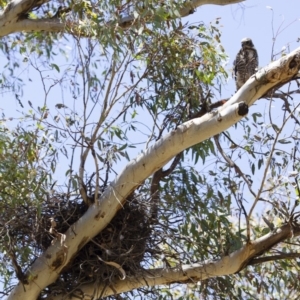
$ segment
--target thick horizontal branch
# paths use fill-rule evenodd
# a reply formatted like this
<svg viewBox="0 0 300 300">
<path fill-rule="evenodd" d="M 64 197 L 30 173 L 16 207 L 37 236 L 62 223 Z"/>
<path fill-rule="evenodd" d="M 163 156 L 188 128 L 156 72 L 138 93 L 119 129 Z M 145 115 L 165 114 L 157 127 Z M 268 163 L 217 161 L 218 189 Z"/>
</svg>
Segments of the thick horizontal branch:
<svg viewBox="0 0 300 300">
<path fill-rule="evenodd" d="M 222 5 L 222 6 L 239 3 L 246 1 L 244 0 L 194 0 L 190 0 L 192 1 L 187 1 L 182 8 L 178 10 L 178 13 L 180 17 L 185 17 L 189 15 L 194 13 L 196 8 L 201 6 L 210 4 L 213 5 Z M 133 15 L 129 15 L 121 18 L 118 23 L 119 26 L 123 28 L 128 28 L 133 23 L 135 19 Z M 143 15 L 147 18 L 147 14 Z M 168 15 L 168 11 L 166 11 L 167 16 Z M 150 12 L 149 15 L 150 17 Z"/>
<path fill-rule="evenodd" d="M 9 1 L 8 5 L 6 6 L 4 10 L 0 11 L 0 20 L 1 36 L 4 36 L 1 31 L 4 30 L 5 32 L 5 27 L 15 23 L 20 19 L 25 16 L 25 14 L 32 10 L 32 9 L 50 1 L 51 0 L 12 0 L 14 1 Z"/>
<path fill-rule="evenodd" d="M 247 111 L 241 100 L 251 105 L 270 88 L 281 82 L 292 78 L 298 74 L 300 67 L 300 47 L 293 52 L 268 66 L 249 79 L 245 85 L 224 105 L 200 118 L 194 119 L 181 125 L 161 139 L 134 160 L 130 161 L 124 169 L 104 192 L 99 200 L 94 205 L 90 206 L 88 210 L 76 223 L 72 225 L 66 233 L 50 247 L 46 251 L 43 255 L 36 260 L 28 271 L 28 284 L 18 283 L 12 292 L 8 299 L 23 300 L 25 295 L 28 299 L 36 299 L 42 290 L 57 279 L 61 271 L 84 245 L 107 226 L 117 212 L 124 204 L 128 195 L 150 176 L 162 167 L 180 152 L 213 136 L 227 129 L 239 121 Z M 244 259 L 252 255 L 249 251 L 254 251 L 255 243 L 240 250 Z M 276 76 L 276 71 L 284 72 Z M 261 245 L 258 239 L 257 246 Z M 264 245 L 261 251 L 265 250 Z M 236 264 L 234 268 L 238 269 Z"/>
<path fill-rule="evenodd" d="M 9 19 L 13 19 L 14 18 L 19 17 L 24 13 L 28 12 L 29 10 L 42 5 L 50 1 L 51 0 L 13 0 L 8 2 L 8 4 L 3 11 L 0 11 L 0 25 L 2 26 L 6 24 L 4 22 L 5 18 Z"/>
<path fill-rule="evenodd" d="M 6 26 L 1 30 L 0 35 L 0 36 L 4 36 L 17 32 L 42 32 L 40 31 L 49 32 L 63 32 L 66 28 L 66 24 L 62 22 L 57 18 L 52 18 L 50 19 L 29 19 L 19 20 L 18 22 L 10 24 Z"/>
<path fill-rule="evenodd" d="M 12 0 L 0 14 L 0 37 L 23 31 L 25 32 L 34 31 L 57 32 L 63 32 L 86 36 L 79 28 L 75 20 L 61 20 L 60 18 L 46 19 L 40 19 L 34 20 L 26 18 L 26 14 L 34 8 L 50 1 L 51 0 Z M 186 3 L 179 11 L 180 17 L 184 17 L 194 12 L 195 8 L 206 4 L 225 5 L 233 4 L 243 2 L 244 0 L 193 0 Z M 123 28 L 129 27 L 134 21 L 134 16 L 132 15 L 120 18 L 118 25 Z M 69 31 L 68 28 L 72 28 L 72 31 Z"/>
<path fill-rule="evenodd" d="M 152 286 L 176 283 L 186 283 L 195 282 L 218 276 L 230 275 L 238 272 L 247 266 L 255 256 L 260 255 L 275 245 L 292 236 L 298 236 L 300 233 L 300 228 L 292 228 L 288 223 L 274 231 L 246 245 L 239 250 L 218 260 L 212 261 L 214 260 L 188 265 L 184 265 L 169 269 L 163 268 L 145 271 L 144 274 L 140 274 L 138 279 L 129 278 L 124 280 L 120 280 L 110 287 L 103 284 L 101 284 L 95 287 L 95 283 L 81 286 L 78 291 L 80 295 L 85 295 L 83 299 L 97 299 L 101 296 L 103 297 L 121 293 L 145 286 Z M 60 296 L 51 297 L 51 300 L 64 300 L 66 295 L 58 295 Z M 79 299 L 75 294 L 67 299 L 74 300 Z"/>
</svg>

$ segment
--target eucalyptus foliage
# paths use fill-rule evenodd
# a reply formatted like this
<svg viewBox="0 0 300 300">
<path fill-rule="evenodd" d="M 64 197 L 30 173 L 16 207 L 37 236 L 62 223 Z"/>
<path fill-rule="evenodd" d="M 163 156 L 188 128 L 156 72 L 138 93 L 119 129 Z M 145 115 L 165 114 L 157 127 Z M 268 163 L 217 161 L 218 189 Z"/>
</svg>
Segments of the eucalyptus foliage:
<svg viewBox="0 0 300 300">
<path fill-rule="evenodd" d="M 1 38 L 0 47 L 4 58 L 0 80 L 3 112 L 0 122 L 0 271 L 3 287 L 2 297 L 8 296 L 18 280 L 25 285 L 36 279 L 29 269 L 42 253 L 35 245 L 45 202 L 61 197 L 68 200 L 85 201 L 84 197 L 100 196 L 128 162 L 148 151 L 166 135 L 185 123 L 193 120 L 205 108 L 208 115 L 210 104 L 224 98 L 222 91 L 228 77 L 226 63 L 228 58 L 222 46 L 219 19 L 209 23 L 188 24 L 182 19 L 183 9 L 188 5 L 186 1 L 68 1 L 61 7 L 61 1 L 33 1 L 19 18 L 23 20 L 49 20 L 64 25 L 63 30 L 40 30 L 38 24 L 35 31 L 10 33 Z M 298 181 L 299 159 L 299 146 L 298 98 L 289 90 L 290 98 L 284 98 L 285 110 L 275 115 L 270 107 L 263 113 L 257 109 L 227 131 L 186 149 L 163 167 L 157 186 L 153 184 L 154 175 L 143 182 L 133 191 L 151 204 L 151 199 L 156 199 L 155 230 L 161 238 L 157 243 L 158 248 L 141 263 L 144 269 L 169 268 L 180 269 L 182 265 L 217 261 L 240 249 L 246 244 L 267 234 L 285 224 L 297 225 L 299 188 Z M 125 298 L 182 299 L 255 299 L 265 296 L 269 299 L 295 298 L 299 290 L 298 240 L 292 236 L 250 260 L 239 273 L 202 280 L 192 279 L 150 287 L 140 274 L 135 275 L 142 283 L 140 288 L 125 293 Z M 19 111 L 12 115 L 7 101 L 15 101 Z M 51 285 L 42 296 L 47 298 L 51 293 Z M 20 227 L 32 228 L 32 232 L 22 231 Z M 5 9 L 9 3 L 1 1 L 1 8 Z M 153 175 L 161 169 L 153 165 Z M 49 221 L 45 231 L 52 226 Z M 52 291 L 56 297 L 60 291 Z M 267 255 L 274 258 L 264 260 Z"/>
</svg>

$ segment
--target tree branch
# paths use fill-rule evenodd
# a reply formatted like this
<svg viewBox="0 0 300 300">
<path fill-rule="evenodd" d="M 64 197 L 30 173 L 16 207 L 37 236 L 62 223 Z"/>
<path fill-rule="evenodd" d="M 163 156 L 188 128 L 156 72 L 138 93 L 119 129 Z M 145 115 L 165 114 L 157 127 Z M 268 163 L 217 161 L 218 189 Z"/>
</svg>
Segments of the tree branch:
<svg viewBox="0 0 300 300">
<path fill-rule="evenodd" d="M 51 18 L 47 19 L 38 19 L 40 20 L 34 19 L 36 20 L 30 19 L 26 19 L 13 23 L 11 23 L 1 28 L 1 31 L 0 36 L 4 36 L 8 35 L 12 33 L 21 32 L 33 32 L 33 31 L 37 32 L 41 31 L 50 32 L 62 32 L 67 29 L 66 28 L 66 24 L 62 22 L 57 18 Z"/>
<path fill-rule="evenodd" d="M 224 151 L 220 144 L 219 139 L 219 135 L 215 136 L 214 135 L 214 140 L 217 147 L 217 148 L 224 159 L 227 163 L 230 168 L 234 168 L 236 173 L 244 180 L 247 185 L 249 190 L 254 197 L 256 197 L 256 195 L 251 186 L 251 183 L 245 174 L 239 167 Z"/>
<path fill-rule="evenodd" d="M 38 7 L 45 3 L 49 2 L 51 0 L 12 0 L 0 14 L 0 29 L 1 27 L 0 37 L 2 37 L 14 33 L 23 31 L 27 32 L 34 31 L 57 32 L 63 32 L 65 31 L 72 34 L 80 36 L 80 35 L 87 36 L 78 28 L 78 24 L 76 20 L 63 20 L 59 18 L 43 19 L 34 20 L 25 18 L 23 17 L 34 8 Z M 208 4 L 219 5 L 228 5 L 242 2 L 246 0 L 193 0 L 186 3 L 179 11 L 180 17 L 184 17 L 195 12 L 195 8 Z M 119 19 L 118 26 L 119 26 L 125 29 L 132 25 L 135 19 L 133 15 L 131 15 Z"/>
<path fill-rule="evenodd" d="M 200 118 L 191 120 L 179 126 L 173 131 L 167 134 L 134 160 L 130 161 L 105 191 L 97 202 L 89 207 L 87 211 L 77 222 L 72 225 L 64 235 L 51 246 L 32 264 L 27 273 L 28 284 L 17 283 L 7 300 L 36 299 L 41 291 L 56 280 L 63 269 L 83 246 L 109 224 L 113 217 L 126 201 L 126 197 L 151 175 L 161 168 L 180 152 L 211 137 L 225 130 L 240 120 L 249 111 L 246 104 L 251 105 L 271 88 L 280 82 L 287 81 L 297 75 L 300 69 L 300 47 L 288 55 L 270 64 L 251 77 L 239 91 L 225 104 Z M 164 276 L 175 281 L 194 278 L 198 279 L 204 276 L 219 276 L 224 275 L 224 266 L 228 267 L 226 273 L 231 274 L 238 271 L 247 265 L 248 260 L 266 249 L 265 241 L 271 246 L 291 235 L 291 228 L 284 227 L 277 231 L 248 244 L 238 251 L 228 256 L 224 257 L 218 262 L 203 263 L 198 265 L 199 269 L 194 266 L 183 271 L 179 275 L 168 277 L 173 273 L 169 270 L 161 270 L 160 276 Z M 154 278 L 148 281 L 159 285 L 166 280 L 162 277 Z"/>
<path fill-rule="evenodd" d="M 151 182 L 150 193 L 152 198 L 151 201 L 151 213 L 153 220 L 156 220 L 157 218 L 158 207 L 160 199 L 159 186 L 161 180 L 165 177 L 170 175 L 174 170 L 180 161 L 182 157 L 182 152 L 178 153 L 180 154 L 177 154 L 172 163 L 170 167 L 166 170 L 160 169 L 153 174 L 153 177 Z"/>
<path fill-rule="evenodd" d="M 174 268 L 159 268 L 152 270 L 145 270 L 143 274 L 139 275 L 139 279 L 134 279 L 130 278 L 118 281 L 111 287 L 101 284 L 97 287 L 93 284 L 84 285 L 79 288 L 80 295 L 84 295 L 84 299 L 97 299 L 100 295 L 104 297 L 128 291 L 145 286 L 152 286 L 176 283 L 192 283 L 214 277 L 234 274 L 240 271 L 249 265 L 259 260 L 251 260 L 256 256 L 261 255 L 277 244 L 291 237 L 300 236 L 300 227 L 291 227 L 290 224 L 285 224 L 279 228 L 260 238 L 252 242 L 245 245 L 240 249 L 218 260 L 211 260 L 200 263 L 178 266 Z M 66 295 L 59 295 L 46 299 L 57 300 L 65 299 Z M 79 297 L 74 295 L 67 298 L 71 300 L 75 300 Z M 299 255 L 293 257 L 299 257 Z"/>
<path fill-rule="evenodd" d="M 300 253 L 283 253 L 279 255 L 277 255 L 267 256 L 259 258 L 256 258 L 252 259 L 249 263 L 249 265 L 255 265 L 260 264 L 265 262 L 274 261 L 285 259 L 293 259 L 298 258 L 300 257 Z"/>
<path fill-rule="evenodd" d="M 51 0 L 13 0 L 8 3 L 4 10 L 0 11 L 0 20 L 1 36 L 3 36 L 2 34 L 2 30 L 6 31 L 5 30 L 5 27 L 11 25 L 11 23 L 15 23 L 20 19 L 27 13 L 33 9 L 40 6 L 45 3 L 49 2 Z"/>
<path fill-rule="evenodd" d="M 218 5 L 222 6 L 239 3 L 246 1 L 244 0 L 196 0 L 192 0 L 190 1 L 185 3 L 185 4 L 182 8 L 178 10 L 179 16 L 182 18 L 194 13 L 196 8 L 201 6 L 210 4 L 213 5 Z M 133 23 L 135 19 L 134 15 L 130 15 L 124 17 L 119 20 L 118 25 L 124 29 L 130 27 Z M 144 17 L 146 18 L 151 16 L 149 12 L 149 15 L 145 14 Z M 166 11 L 167 16 L 172 14 L 170 13 L 169 14 L 167 10 Z"/>
</svg>

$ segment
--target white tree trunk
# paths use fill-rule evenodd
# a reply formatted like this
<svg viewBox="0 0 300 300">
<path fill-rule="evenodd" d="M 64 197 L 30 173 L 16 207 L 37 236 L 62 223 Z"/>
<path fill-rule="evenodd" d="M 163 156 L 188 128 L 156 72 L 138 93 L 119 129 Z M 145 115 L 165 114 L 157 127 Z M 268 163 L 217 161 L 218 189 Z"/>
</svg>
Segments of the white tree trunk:
<svg viewBox="0 0 300 300">
<path fill-rule="evenodd" d="M 272 63 L 251 77 L 243 87 L 222 107 L 197 119 L 186 122 L 157 142 L 138 157 L 128 163 L 124 169 L 105 191 L 98 202 L 89 207 L 88 211 L 64 234 L 50 247 L 46 251 L 42 256 L 37 259 L 28 271 L 28 284 L 23 284 L 19 282 L 11 293 L 8 299 L 20 300 L 27 299 L 36 299 L 42 290 L 57 279 L 63 267 L 67 265 L 81 248 L 92 238 L 107 226 L 126 200 L 127 196 L 133 191 L 146 179 L 172 159 L 176 154 L 225 130 L 236 123 L 243 117 L 240 109 L 242 101 L 250 106 L 270 89 L 278 84 L 290 81 L 299 74 L 300 64 L 300 47 L 288 55 Z M 209 274 L 219 275 L 230 274 L 239 270 L 241 266 L 255 251 L 255 245 L 263 245 L 264 240 L 272 237 L 267 236 L 245 246 L 238 251 L 221 259 L 217 262 L 201 263 L 197 265 L 187 266 L 188 276 L 181 270 L 150 270 L 160 276 L 153 278 L 153 284 L 169 283 L 172 279 L 181 280 L 185 278 L 195 277 L 200 280 L 209 269 Z M 125 283 L 120 283 L 120 291 L 128 290 L 125 286 L 131 287 L 131 282 L 124 281 Z"/>
<path fill-rule="evenodd" d="M 260 238 L 246 245 L 239 250 L 218 260 L 213 261 L 213 260 L 187 265 L 183 265 L 169 269 L 160 268 L 146 271 L 136 279 L 129 278 L 124 280 L 117 281 L 111 288 L 103 284 L 97 286 L 94 284 L 89 284 L 80 286 L 80 296 L 85 295 L 80 299 L 84 300 L 97 299 L 101 296 L 104 297 L 128 291 L 145 286 L 149 287 L 152 286 L 182 282 L 183 283 L 192 283 L 214 277 L 234 274 L 244 268 L 254 256 L 266 251 L 273 246 L 286 239 L 300 234 L 300 228 L 294 228 L 288 224 L 287 224 Z M 48 297 L 49 300 L 61 300 L 66 299 L 66 294 L 53 297 Z M 68 300 L 78 300 L 78 296 L 68 296 Z"/>
</svg>

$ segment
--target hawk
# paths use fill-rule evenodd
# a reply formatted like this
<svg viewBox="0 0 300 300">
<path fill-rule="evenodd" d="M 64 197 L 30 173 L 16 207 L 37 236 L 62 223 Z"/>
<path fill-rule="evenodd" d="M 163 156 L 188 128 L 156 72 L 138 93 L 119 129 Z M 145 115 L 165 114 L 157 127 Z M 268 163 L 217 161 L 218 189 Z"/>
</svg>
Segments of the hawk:
<svg viewBox="0 0 300 300">
<path fill-rule="evenodd" d="M 236 85 L 237 90 L 239 90 L 246 81 L 255 73 L 256 73 L 258 66 L 258 57 L 257 50 L 256 50 L 252 41 L 250 38 L 244 38 L 241 42 L 242 47 L 237 54 L 236 58 L 233 64 L 234 64 L 233 74 L 235 79 Z"/>
</svg>

